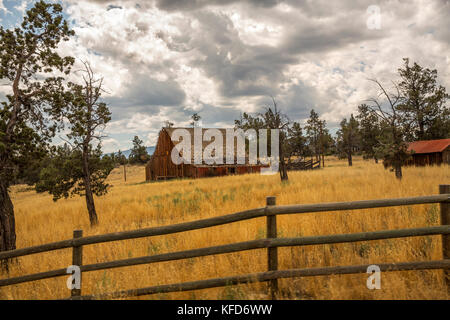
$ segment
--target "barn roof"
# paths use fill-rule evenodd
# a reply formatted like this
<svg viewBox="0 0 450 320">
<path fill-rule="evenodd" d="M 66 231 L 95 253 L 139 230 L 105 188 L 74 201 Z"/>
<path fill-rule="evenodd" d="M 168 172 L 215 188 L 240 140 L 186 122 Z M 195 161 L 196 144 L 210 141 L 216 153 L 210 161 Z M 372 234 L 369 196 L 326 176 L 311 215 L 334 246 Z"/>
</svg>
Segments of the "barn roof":
<svg viewBox="0 0 450 320">
<path fill-rule="evenodd" d="M 438 140 L 431 140 L 417 141 L 409 143 L 408 150 L 409 151 L 413 151 L 418 154 L 429 153 L 435 153 L 444 151 L 450 144 L 450 139 L 440 139 Z"/>
</svg>

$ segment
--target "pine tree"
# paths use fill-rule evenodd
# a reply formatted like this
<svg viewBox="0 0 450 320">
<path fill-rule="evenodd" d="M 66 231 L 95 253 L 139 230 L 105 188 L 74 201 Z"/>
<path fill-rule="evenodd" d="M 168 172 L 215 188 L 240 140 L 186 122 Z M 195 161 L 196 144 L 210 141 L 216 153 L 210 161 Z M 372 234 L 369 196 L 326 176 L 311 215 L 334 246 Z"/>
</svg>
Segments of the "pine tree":
<svg viewBox="0 0 450 320">
<path fill-rule="evenodd" d="M 122 150 L 119 150 L 116 156 L 116 161 L 119 165 L 123 165 L 127 163 L 128 161 L 126 157 L 121 151 Z"/>
<path fill-rule="evenodd" d="M 287 130 L 286 149 L 286 154 L 289 162 L 292 156 L 303 157 L 306 155 L 306 139 L 303 135 L 303 131 L 299 122 L 293 122 L 291 126 L 289 126 Z"/>
<path fill-rule="evenodd" d="M 326 150 L 330 148 L 331 145 L 330 140 L 331 137 L 326 127 L 326 120 L 320 120 L 319 115 L 312 109 L 310 113 L 310 117 L 307 121 L 307 123 L 305 127 L 306 131 L 306 135 L 308 139 L 308 143 L 310 150 L 311 154 L 314 155 L 317 161 L 322 160 L 324 166 L 324 157 Z"/>
<path fill-rule="evenodd" d="M 405 118 L 412 121 L 411 131 L 407 133 L 407 139 L 411 141 L 416 140 L 441 139 L 450 137 L 450 109 L 446 106 L 446 102 L 449 98 L 445 88 L 437 83 L 437 69 L 432 70 L 422 67 L 416 63 L 410 66 L 408 58 L 404 58 L 404 67 L 398 69 L 401 79 L 398 85 L 402 98 L 398 108 Z"/>
<path fill-rule="evenodd" d="M 338 139 L 337 137 L 338 152 L 344 155 L 348 160 L 348 165 L 352 167 L 352 157 L 359 144 L 359 127 L 358 123 L 351 113 L 349 120 L 343 119 L 340 124 L 340 128 L 337 133 Z"/>
<path fill-rule="evenodd" d="M 138 163 L 142 164 L 146 163 L 149 159 L 149 156 L 145 146 L 143 145 L 143 141 L 137 136 L 135 136 L 132 142 L 133 142 L 133 147 L 130 154 L 129 158 L 129 162 L 132 164 L 136 164 Z"/>
<path fill-rule="evenodd" d="M 379 137 L 381 134 L 380 122 L 378 118 L 374 112 L 366 104 L 362 104 L 358 106 L 358 113 L 356 117 L 359 123 L 360 143 L 360 148 L 365 159 L 374 159 L 377 164 L 378 162 L 378 158 L 376 152 L 376 148 L 379 144 Z"/>
</svg>

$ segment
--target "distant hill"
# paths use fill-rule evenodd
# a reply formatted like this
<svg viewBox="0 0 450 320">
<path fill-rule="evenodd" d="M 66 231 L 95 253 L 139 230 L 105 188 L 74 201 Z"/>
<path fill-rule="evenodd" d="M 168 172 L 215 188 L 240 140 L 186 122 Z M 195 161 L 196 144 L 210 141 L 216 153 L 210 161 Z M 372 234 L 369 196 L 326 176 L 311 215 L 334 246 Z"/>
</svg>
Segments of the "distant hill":
<svg viewBox="0 0 450 320">
<path fill-rule="evenodd" d="M 147 153 L 150 155 L 152 155 L 155 149 L 155 146 L 149 146 L 151 147 L 146 147 Z M 129 158 L 129 157 L 131 153 L 131 149 L 127 149 L 129 150 L 121 150 L 121 153 L 126 156 L 125 157 Z M 119 152 L 114 152 L 115 155 L 119 154 L 117 153 Z"/>
</svg>

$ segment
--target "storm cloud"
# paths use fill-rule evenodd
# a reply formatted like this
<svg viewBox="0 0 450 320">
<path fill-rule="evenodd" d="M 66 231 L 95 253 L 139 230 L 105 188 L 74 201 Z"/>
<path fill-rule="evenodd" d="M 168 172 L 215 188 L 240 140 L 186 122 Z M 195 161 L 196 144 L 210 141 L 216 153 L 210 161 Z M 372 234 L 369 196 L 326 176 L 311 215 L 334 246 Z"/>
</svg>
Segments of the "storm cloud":
<svg viewBox="0 0 450 320">
<path fill-rule="evenodd" d="M 104 77 L 107 92 L 104 96 L 113 114 L 113 119 L 107 129 L 112 144 L 104 146 L 108 150 L 129 148 L 134 133 L 144 137 L 148 145 L 154 143 L 158 131 L 167 119 L 177 126 L 189 125 L 191 114 L 199 112 L 204 127 L 232 126 L 242 112 L 259 112 L 269 105 L 273 95 L 281 109 L 291 120 L 303 122 L 313 107 L 330 126 L 336 126 L 340 120 L 356 110 L 358 105 L 377 91 L 367 78 L 376 78 L 388 84 L 397 77 L 397 70 L 403 63 L 402 58 L 406 57 L 426 67 L 438 69 L 439 82 L 448 88 L 450 84 L 450 0 L 381 1 L 269 0 L 211 0 L 160 0 L 150 1 L 128 0 L 104 1 L 71 0 L 63 2 L 66 15 L 77 36 L 62 47 L 62 52 L 90 62 L 97 74 Z M 368 8 L 375 4 L 380 12 L 379 28 L 368 28 L 367 21 L 372 15 Z M 12 16 L 0 9 L 0 18 Z M 5 1 L 7 10 L 13 11 Z"/>
</svg>

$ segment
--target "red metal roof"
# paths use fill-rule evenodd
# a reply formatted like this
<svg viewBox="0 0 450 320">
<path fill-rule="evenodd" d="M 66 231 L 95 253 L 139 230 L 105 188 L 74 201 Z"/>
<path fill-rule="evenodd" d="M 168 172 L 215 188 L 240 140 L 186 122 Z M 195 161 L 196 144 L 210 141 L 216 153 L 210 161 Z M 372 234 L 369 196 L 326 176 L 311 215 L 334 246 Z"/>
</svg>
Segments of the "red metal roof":
<svg viewBox="0 0 450 320">
<path fill-rule="evenodd" d="M 408 151 L 412 151 L 412 150 L 416 153 L 420 154 L 421 153 L 432 153 L 441 152 L 445 150 L 450 144 L 450 139 L 442 139 L 438 140 L 431 140 L 417 141 L 409 143 L 408 150 Z"/>
</svg>

